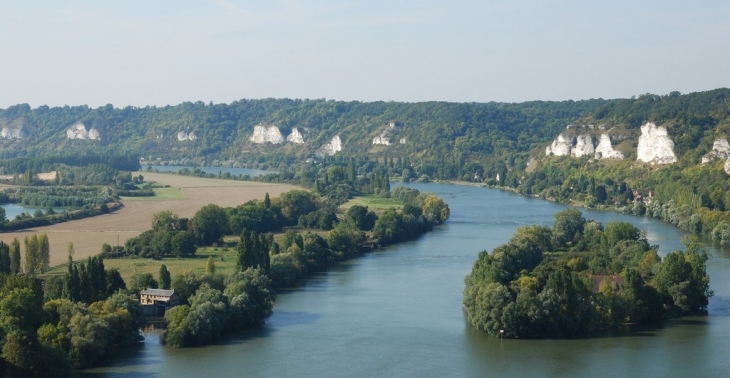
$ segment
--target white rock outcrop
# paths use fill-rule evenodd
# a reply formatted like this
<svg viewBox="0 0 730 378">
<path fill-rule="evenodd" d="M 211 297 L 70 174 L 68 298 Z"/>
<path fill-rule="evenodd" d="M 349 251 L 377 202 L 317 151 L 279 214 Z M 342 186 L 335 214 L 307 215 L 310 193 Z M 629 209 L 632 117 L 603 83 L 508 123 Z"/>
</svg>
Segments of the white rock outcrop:
<svg viewBox="0 0 730 378">
<path fill-rule="evenodd" d="M 589 134 L 584 134 L 576 136 L 576 142 L 575 146 L 571 149 L 571 155 L 575 157 L 581 157 L 587 155 L 593 155 L 595 151 L 595 148 L 592 141 L 592 136 Z"/>
<path fill-rule="evenodd" d="M 340 135 L 335 135 L 331 140 L 330 142 L 321 147 L 321 152 L 324 154 L 329 155 L 333 155 L 342 150 L 342 142 L 339 136 Z"/>
<path fill-rule="evenodd" d="M 613 159 L 620 160 L 624 159 L 624 154 L 621 152 L 613 149 L 609 135 L 604 133 L 600 137 L 599 143 L 595 150 L 595 159 Z"/>
<path fill-rule="evenodd" d="M 721 138 L 723 139 L 718 139 L 713 142 L 713 146 L 711 151 L 706 154 L 702 156 L 701 161 L 702 165 L 708 163 L 716 159 L 725 159 L 730 157 L 730 144 L 727 139 Z"/>
<path fill-rule="evenodd" d="M 258 125 L 254 127 L 254 132 L 249 140 L 257 144 L 266 143 L 279 144 L 284 142 L 284 138 L 278 127 L 274 126 L 268 126 Z"/>
<path fill-rule="evenodd" d="M 96 128 L 92 127 L 89 131 L 88 134 L 88 138 L 92 140 L 100 140 L 100 134 L 98 130 Z"/>
<path fill-rule="evenodd" d="M 373 137 L 372 144 L 375 145 L 391 145 L 390 139 L 386 137 L 381 135 L 374 138 Z"/>
<path fill-rule="evenodd" d="M 23 129 L 22 127 L 13 128 L 11 127 L 3 127 L 1 131 L 0 132 L 0 136 L 5 139 L 18 139 L 23 138 L 27 136 L 27 134 Z"/>
<path fill-rule="evenodd" d="M 297 128 L 293 128 L 291 132 L 287 137 L 286 139 L 289 143 L 290 142 L 298 144 L 302 144 L 304 143 L 304 139 L 302 134 L 301 134 Z"/>
<path fill-rule="evenodd" d="M 653 123 L 650 122 L 640 127 L 642 133 L 638 140 L 637 153 L 637 160 L 654 165 L 655 164 L 671 164 L 676 162 L 677 160 L 673 150 L 674 144 L 667 132 L 666 128 L 660 126 L 658 127 Z"/>
<path fill-rule="evenodd" d="M 572 137 L 568 138 L 561 133 L 552 143 L 550 146 L 546 147 L 546 155 L 548 156 L 552 155 L 559 156 L 566 156 L 570 155 L 572 147 L 573 139 Z"/>
<path fill-rule="evenodd" d="M 84 124 L 79 122 L 72 126 L 67 132 L 67 139 L 92 140 L 100 140 L 100 134 L 97 129 L 93 127 L 89 130 L 87 130 Z"/>
<path fill-rule="evenodd" d="M 189 133 L 185 131 L 180 131 L 177 135 L 177 140 L 180 141 L 191 141 L 197 139 L 197 137 L 194 131 L 189 132 Z"/>
<path fill-rule="evenodd" d="M 728 174 L 730 175 L 730 158 L 728 158 L 725 163 L 724 166 L 724 171 Z"/>
</svg>

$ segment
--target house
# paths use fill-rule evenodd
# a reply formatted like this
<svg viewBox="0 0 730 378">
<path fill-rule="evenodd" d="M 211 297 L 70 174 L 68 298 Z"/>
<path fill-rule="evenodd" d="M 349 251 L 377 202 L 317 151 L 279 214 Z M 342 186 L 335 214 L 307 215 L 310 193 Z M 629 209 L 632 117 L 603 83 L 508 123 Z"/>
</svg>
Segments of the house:
<svg viewBox="0 0 730 378">
<path fill-rule="evenodd" d="M 170 308 L 179 304 L 179 296 L 174 290 L 154 289 L 146 289 L 140 292 L 140 304 L 142 305 L 145 315 L 155 315 L 160 316 L 164 315 L 166 309 Z"/>
</svg>

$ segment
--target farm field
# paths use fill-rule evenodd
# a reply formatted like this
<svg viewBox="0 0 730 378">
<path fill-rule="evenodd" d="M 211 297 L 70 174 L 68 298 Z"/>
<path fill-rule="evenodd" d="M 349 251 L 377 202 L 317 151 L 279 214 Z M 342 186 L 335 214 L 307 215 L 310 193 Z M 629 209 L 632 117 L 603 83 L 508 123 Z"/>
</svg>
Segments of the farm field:
<svg viewBox="0 0 730 378">
<path fill-rule="evenodd" d="M 168 193 L 157 201 L 128 198 L 122 200 L 124 207 L 114 213 L 17 232 L 5 233 L 0 234 L 0 240 L 9 243 L 16 237 L 21 241 L 21 251 L 24 238 L 35 233 L 47 233 L 51 249 L 51 267 L 67 262 L 67 244 L 72 241 L 75 251 L 74 260 L 78 261 L 97 254 L 101 251 L 102 244 L 106 243 L 112 245 L 123 244 L 128 239 L 150 228 L 153 214 L 167 209 L 181 217 L 192 217 L 202 206 L 212 203 L 224 207 L 237 206 L 253 199 L 263 199 L 267 191 L 272 199 L 285 192 L 301 188 L 291 185 L 201 178 L 149 172 L 133 172 L 134 175 L 143 175 L 146 181 L 152 181 L 171 186 L 169 190 L 180 190 L 184 196 L 172 196 Z M 185 198 L 171 200 L 165 198 Z"/>
</svg>

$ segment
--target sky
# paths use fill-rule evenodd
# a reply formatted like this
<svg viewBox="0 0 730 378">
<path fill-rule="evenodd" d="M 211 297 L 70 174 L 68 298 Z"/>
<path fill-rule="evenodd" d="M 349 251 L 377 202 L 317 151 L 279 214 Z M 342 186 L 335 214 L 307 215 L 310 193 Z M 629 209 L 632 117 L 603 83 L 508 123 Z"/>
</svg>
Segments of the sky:
<svg viewBox="0 0 730 378">
<path fill-rule="evenodd" d="M 229 103 L 240 99 L 285 98 L 379 101 L 523 102 L 533 100 L 577 100 L 595 98 L 625 98 L 646 93 L 667 94 L 672 91 L 687 93 L 730 86 L 730 1 L 724 0 L 546 0 L 416 1 L 394 0 L 276 0 L 246 1 L 218 0 L 70 1 L 0 0 L 0 109 L 19 103 L 54 106 L 73 105 L 155 106 L 174 105 L 186 101 Z"/>
</svg>

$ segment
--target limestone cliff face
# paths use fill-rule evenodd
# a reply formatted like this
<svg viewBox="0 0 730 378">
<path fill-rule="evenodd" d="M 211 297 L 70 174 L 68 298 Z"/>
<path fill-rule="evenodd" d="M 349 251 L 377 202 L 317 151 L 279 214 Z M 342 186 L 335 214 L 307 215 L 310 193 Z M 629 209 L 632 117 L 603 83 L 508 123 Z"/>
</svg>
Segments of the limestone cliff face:
<svg viewBox="0 0 730 378">
<path fill-rule="evenodd" d="M 395 122 L 390 122 L 389 127 L 382 131 L 379 135 L 374 138 L 373 137 L 372 144 L 375 145 L 384 145 L 388 146 L 391 145 L 390 138 L 388 138 L 388 135 L 391 129 L 395 128 Z"/>
<path fill-rule="evenodd" d="M 197 139 L 197 137 L 194 131 L 189 132 L 189 133 L 185 131 L 180 131 L 177 135 L 177 140 L 180 141 L 191 141 Z"/>
<path fill-rule="evenodd" d="M 546 148 L 546 155 L 548 156 L 552 155 L 559 156 L 566 156 L 570 155 L 572 147 L 573 138 L 571 136 L 570 138 L 565 136 L 561 133 L 552 143 L 551 145 Z"/>
<path fill-rule="evenodd" d="M 730 158 L 728 158 L 725 163 L 724 166 L 724 171 L 728 174 L 730 175 Z"/>
<path fill-rule="evenodd" d="M 271 126 L 267 127 L 262 125 L 258 125 L 254 127 L 254 132 L 249 140 L 257 144 L 266 143 L 279 144 L 284 142 L 284 138 L 277 126 Z"/>
<path fill-rule="evenodd" d="M 641 136 L 639 137 L 637 151 L 637 160 L 651 164 L 671 164 L 676 162 L 677 160 L 673 150 L 674 144 L 664 127 L 658 127 L 653 123 L 647 123 L 641 127 Z"/>
<path fill-rule="evenodd" d="M 714 141 L 713 146 L 711 151 L 706 154 L 702 156 L 701 161 L 702 165 L 708 163 L 716 159 L 725 159 L 730 157 L 730 143 L 728 143 L 727 139 L 722 138 Z"/>
<path fill-rule="evenodd" d="M 287 136 L 286 141 L 298 144 L 302 144 L 304 143 L 304 139 L 302 134 L 301 134 L 297 128 L 293 128 L 291 134 Z"/>
<path fill-rule="evenodd" d="M 372 144 L 375 145 L 390 145 L 391 143 L 389 139 L 389 138 L 386 137 L 381 135 L 374 138 L 373 139 Z"/>
<path fill-rule="evenodd" d="M 88 132 L 84 124 L 79 122 L 74 125 L 68 130 L 66 134 L 68 139 L 91 140 L 100 140 L 100 134 L 96 128 L 92 127 Z"/>
<path fill-rule="evenodd" d="M 100 134 L 98 130 L 96 128 L 92 127 L 89 131 L 88 136 L 89 139 L 94 140 L 100 140 Z"/>
<path fill-rule="evenodd" d="M 340 135 L 335 135 L 331 140 L 331 141 L 323 146 L 322 145 L 321 152 L 324 154 L 329 155 L 333 155 L 342 150 L 342 142 L 339 136 Z"/>
<path fill-rule="evenodd" d="M 605 134 L 601 134 L 599 143 L 595 151 L 595 159 L 615 159 L 620 160 L 624 159 L 624 154 L 619 151 L 615 151 L 612 147 L 611 140 L 608 134 L 603 133 Z"/>
<path fill-rule="evenodd" d="M 586 155 L 590 155 L 594 154 L 595 150 L 592 140 L 592 136 L 589 134 L 584 134 L 576 136 L 576 144 L 571 151 L 571 155 L 575 157 L 581 157 Z"/>
<path fill-rule="evenodd" d="M 0 136 L 5 139 L 18 139 L 22 138 L 27 137 L 27 134 L 23 128 L 21 127 L 14 128 L 10 127 L 3 127 L 1 131 L 0 132 Z"/>
</svg>

